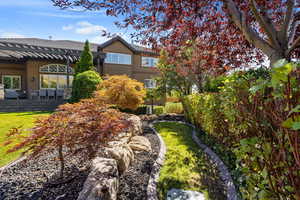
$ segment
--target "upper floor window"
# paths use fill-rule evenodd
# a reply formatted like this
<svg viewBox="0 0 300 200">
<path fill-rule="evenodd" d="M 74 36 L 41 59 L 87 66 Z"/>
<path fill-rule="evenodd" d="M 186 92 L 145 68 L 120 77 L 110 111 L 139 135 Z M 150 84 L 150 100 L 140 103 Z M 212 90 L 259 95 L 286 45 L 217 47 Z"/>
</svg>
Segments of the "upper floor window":
<svg viewBox="0 0 300 200">
<path fill-rule="evenodd" d="M 45 66 L 40 67 L 40 72 L 45 73 L 67 73 L 67 66 L 62 64 L 49 64 L 47 65 L 43 65 Z M 72 74 L 74 72 L 72 67 L 68 67 L 69 69 L 69 73 Z"/>
<path fill-rule="evenodd" d="M 147 67 L 155 67 L 158 61 L 158 59 L 153 57 L 142 57 L 142 66 Z"/>
<path fill-rule="evenodd" d="M 145 78 L 144 83 L 145 88 L 155 88 L 156 86 L 156 81 L 153 79 L 146 79 Z"/>
<path fill-rule="evenodd" d="M 106 56 L 105 63 L 118 64 L 123 64 L 130 65 L 132 64 L 132 60 L 131 55 L 127 54 L 115 53 L 107 53 Z"/>
</svg>

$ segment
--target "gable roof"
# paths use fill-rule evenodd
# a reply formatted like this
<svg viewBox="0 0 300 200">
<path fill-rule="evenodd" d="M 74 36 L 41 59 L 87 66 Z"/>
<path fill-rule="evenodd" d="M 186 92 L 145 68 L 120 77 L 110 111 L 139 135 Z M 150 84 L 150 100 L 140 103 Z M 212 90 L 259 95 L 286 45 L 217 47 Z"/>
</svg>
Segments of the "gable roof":
<svg viewBox="0 0 300 200">
<path fill-rule="evenodd" d="M 111 39 L 99 45 L 99 48 L 102 49 L 112 44 L 113 42 L 118 41 L 120 42 L 132 51 L 136 53 L 140 53 L 153 54 L 158 54 L 155 51 L 149 48 L 144 47 L 129 43 L 121 37 L 120 36 L 116 36 Z"/>
</svg>

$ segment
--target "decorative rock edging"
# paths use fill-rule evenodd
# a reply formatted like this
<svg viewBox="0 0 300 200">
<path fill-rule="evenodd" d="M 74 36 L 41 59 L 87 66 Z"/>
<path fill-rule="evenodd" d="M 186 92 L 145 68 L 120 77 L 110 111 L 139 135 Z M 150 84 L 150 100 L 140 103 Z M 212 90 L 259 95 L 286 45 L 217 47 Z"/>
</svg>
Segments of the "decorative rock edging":
<svg viewBox="0 0 300 200">
<path fill-rule="evenodd" d="M 148 182 L 147 193 L 147 200 L 158 200 L 157 191 L 157 186 L 159 175 L 160 169 L 164 163 L 166 151 L 166 146 L 162 138 L 159 134 L 155 129 L 153 125 L 153 124 L 157 122 L 153 122 L 149 124 L 149 127 L 155 132 L 159 139 L 160 144 L 160 148 L 158 156 L 155 162 L 151 171 L 150 177 Z"/>
<path fill-rule="evenodd" d="M 222 180 L 225 184 L 227 192 L 227 200 L 239 200 L 236 189 L 231 176 L 228 169 L 221 159 L 207 146 L 201 142 L 199 138 L 196 136 L 197 132 L 195 126 L 191 124 L 183 122 L 176 121 L 162 120 L 155 120 L 149 125 L 158 136 L 162 143 L 161 144 L 165 145 L 161 137 L 154 128 L 153 124 L 161 122 L 174 122 L 182 124 L 189 126 L 193 128 L 192 134 L 192 138 L 201 149 L 209 156 L 213 163 L 217 166 L 220 176 Z M 166 153 L 166 148 L 164 145 L 163 149 L 161 149 L 158 157 L 157 162 L 160 161 L 160 164 L 157 169 L 156 162 L 153 171 L 153 175 L 151 175 L 151 177 L 149 181 L 147 194 L 148 196 L 148 200 L 156 200 L 158 199 L 157 194 L 157 183 L 159 176 L 159 170 L 164 162 L 161 162 L 162 157 L 164 161 L 165 151 Z M 153 196 L 156 195 L 155 197 Z"/>
</svg>

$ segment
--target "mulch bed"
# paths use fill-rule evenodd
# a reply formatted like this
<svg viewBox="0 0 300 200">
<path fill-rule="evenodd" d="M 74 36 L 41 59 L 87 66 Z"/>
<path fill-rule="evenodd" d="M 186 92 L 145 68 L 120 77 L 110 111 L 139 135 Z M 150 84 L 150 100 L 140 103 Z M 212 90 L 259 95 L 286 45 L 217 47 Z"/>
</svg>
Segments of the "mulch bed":
<svg viewBox="0 0 300 200">
<path fill-rule="evenodd" d="M 46 200 L 76 200 L 78 195 L 81 190 L 86 179 L 89 171 L 86 167 L 89 163 L 83 161 L 79 158 L 68 159 L 65 172 L 70 179 L 68 182 L 61 184 L 52 184 L 58 179 L 59 165 L 53 158 L 55 157 L 54 153 L 50 152 L 35 160 L 30 160 L 26 162 L 21 162 L 5 170 L 0 178 L 0 200 L 37 200 L 41 199 Z M 118 195 L 118 200 L 141 200 L 146 199 L 147 187 L 150 173 L 159 151 L 159 140 L 155 133 L 153 133 L 151 129 L 144 127 L 143 135 L 147 137 L 151 143 L 152 148 L 152 152 L 142 152 L 135 154 L 135 158 L 134 162 L 128 170 L 120 176 L 120 185 Z"/>
</svg>

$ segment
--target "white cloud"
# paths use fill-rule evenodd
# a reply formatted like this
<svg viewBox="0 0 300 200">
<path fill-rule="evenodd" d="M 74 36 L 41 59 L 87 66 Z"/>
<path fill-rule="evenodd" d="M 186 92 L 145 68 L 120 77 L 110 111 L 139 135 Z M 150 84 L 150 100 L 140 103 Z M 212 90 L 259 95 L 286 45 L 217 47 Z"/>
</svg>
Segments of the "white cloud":
<svg viewBox="0 0 300 200">
<path fill-rule="evenodd" d="M 25 36 L 21 34 L 13 32 L 1 32 L 0 35 L 1 38 L 25 38 Z"/>
<path fill-rule="evenodd" d="M 63 13 L 59 13 L 47 12 L 21 12 L 21 13 L 29 15 L 39 16 L 52 17 L 63 18 L 76 19 L 93 17 L 91 15 L 79 14 L 74 12 L 70 13 L 71 12 L 65 13 L 67 12 Z"/>
<path fill-rule="evenodd" d="M 86 21 L 81 21 L 76 24 L 77 28 L 76 26 L 75 31 L 78 34 L 83 35 L 87 35 L 100 34 L 104 32 L 102 31 L 106 31 L 108 30 L 104 27 L 99 25 L 96 25 Z"/>
<path fill-rule="evenodd" d="M 67 26 L 63 26 L 62 29 L 64 31 L 66 31 L 74 29 L 74 26 L 72 25 L 65 25 Z"/>
</svg>

